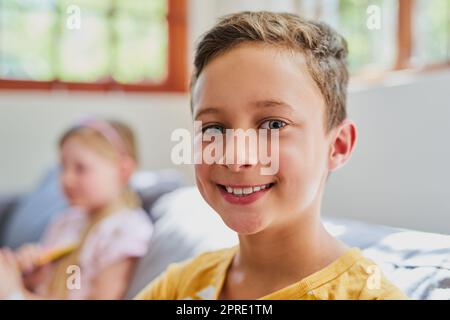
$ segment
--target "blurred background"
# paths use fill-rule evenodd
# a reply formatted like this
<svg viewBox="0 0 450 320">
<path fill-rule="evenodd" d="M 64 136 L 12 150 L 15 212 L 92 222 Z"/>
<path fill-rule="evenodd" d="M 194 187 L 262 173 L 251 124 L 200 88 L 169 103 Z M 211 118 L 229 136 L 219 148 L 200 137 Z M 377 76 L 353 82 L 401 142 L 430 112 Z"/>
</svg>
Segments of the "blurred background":
<svg viewBox="0 0 450 320">
<path fill-rule="evenodd" d="M 59 160 L 56 143 L 60 134 L 75 121 L 88 114 L 120 119 L 131 125 L 136 132 L 139 143 L 141 167 L 146 170 L 171 168 L 180 172 L 188 183 L 194 183 L 192 166 L 175 166 L 169 158 L 174 143 L 170 141 L 170 133 L 177 128 L 191 129 L 188 82 L 196 40 L 222 15 L 243 10 L 265 10 L 291 12 L 327 22 L 347 38 L 350 52 L 349 65 L 352 76 L 348 100 L 349 116 L 358 124 L 359 136 L 356 151 L 350 163 L 331 177 L 325 194 L 324 215 L 348 218 L 405 228 L 450 234 L 450 0 L 127 0 L 0 0 L 0 194 L 25 193 L 31 190 L 42 175 Z"/>
</svg>

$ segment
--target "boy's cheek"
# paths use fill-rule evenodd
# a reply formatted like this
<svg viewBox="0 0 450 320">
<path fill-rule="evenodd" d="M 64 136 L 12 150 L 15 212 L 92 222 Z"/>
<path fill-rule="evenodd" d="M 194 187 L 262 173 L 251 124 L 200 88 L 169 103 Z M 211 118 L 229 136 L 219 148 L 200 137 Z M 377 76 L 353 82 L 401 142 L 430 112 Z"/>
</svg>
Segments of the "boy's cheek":
<svg viewBox="0 0 450 320">
<path fill-rule="evenodd" d="M 284 145 L 280 150 L 278 159 L 279 167 L 279 175 L 282 177 L 301 177 L 305 169 L 308 165 L 308 160 L 305 156 L 301 151 L 301 146 L 297 145 Z"/>
<path fill-rule="evenodd" d="M 293 191 L 301 191 L 298 189 L 304 189 L 311 185 L 316 185 L 322 175 L 322 169 L 320 157 L 316 157 L 315 155 L 307 155 L 302 152 L 300 147 L 296 146 L 297 147 L 285 148 L 280 152 L 279 163 L 279 171 L 277 175 L 282 184 L 286 185 Z"/>
<path fill-rule="evenodd" d="M 198 181 L 199 179 L 202 183 L 208 177 L 209 173 L 209 169 L 210 165 L 200 164 L 196 164 L 194 168 L 195 170 L 195 174 Z"/>
<path fill-rule="evenodd" d="M 194 168 L 195 169 L 195 173 L 197 186 L 201 194 L 206 195 L 207 195 L 204 190 L 208 188 L 207 183 L 208 179 L 209 181 L 209 176 L 211 168 L 211 165 L 201 164 L 196 164 Z"/>
</svg>

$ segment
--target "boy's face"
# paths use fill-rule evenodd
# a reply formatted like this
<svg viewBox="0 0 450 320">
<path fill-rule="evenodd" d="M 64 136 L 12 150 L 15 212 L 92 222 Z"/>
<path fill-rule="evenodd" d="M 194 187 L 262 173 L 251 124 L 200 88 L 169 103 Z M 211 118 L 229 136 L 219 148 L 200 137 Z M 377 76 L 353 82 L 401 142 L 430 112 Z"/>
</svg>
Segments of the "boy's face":
<svg viewBox="0 0 450 320">
<path fill-rule="evenodd" d="M 320 209 L 321 196 L 326 178 L 333 166 L 330 155 L 337 130 L 326 131 L 325 120 L 325 104 L 322 94 L 311 77 L 301 54 L 296 54 L 268 46 L 249 44 L 244 44 L 212 60 L 202 72 L 193 90 L 193 107 L 194 119 L 202 122 L 203 131 L 213 125 L 211 130 L 232 129 L 268 129 L 279 128 L 279 171 L 272 175 L 261 175 L 261 163 L 252 158 L 242 164 L 199 164 L 195 166 L 197 185 L 203 197 L 215 209 L 230 228 L 241 234 L 254 234 L 270 227 L 292 222 L 315 209 Z M 228 193 L 225 189 L 244 187 L 254 187 L 268 184 L 271 187 L 246 195 L 236 195 Z M 247 151 L 235 148 L 236 153 Z M 204 142 L 203 149 L 209 144 Z"/>
</svg>

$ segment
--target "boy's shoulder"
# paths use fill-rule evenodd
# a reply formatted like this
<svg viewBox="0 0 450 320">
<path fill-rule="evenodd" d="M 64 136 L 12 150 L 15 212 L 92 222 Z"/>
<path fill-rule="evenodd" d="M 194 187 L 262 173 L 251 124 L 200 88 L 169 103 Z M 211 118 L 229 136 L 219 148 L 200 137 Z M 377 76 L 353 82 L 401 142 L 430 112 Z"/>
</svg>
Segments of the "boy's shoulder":
<svg viewBox="0 0 450 320">
<path fill-rule="evenodd" d="M 330 277 L 329 281 L 325 281 L 309 292 L 317 299 L 321 299 L 328 300 L 332 299 L 345 300 L 399 300 L 410 299 L 387 278 L 379 265 L 372 260 L 364 256 L 359 249 L 353 249 L 353 254 L 354 262 L 344 270 L 336 271 L 335 277 Z"/>
<path fill-rule="evenodd" d="M 212 299 L 213 291 L 223 272 L 228 265 L 237 249 L 237 245 L 233 247 L 227 248 L 202 253 L 190 259 L 180 262 L 171 264 L 167 267 L 166 271 L 148 285 L 136 298 L 139 299 L 188 299 L 195 298 L 199 292 L 208 291 L 208 298 Z M 207 297 L 198 297 L 202 299 Z"/>
<path fill-rule="evenodd" d="M 350 271 L 350 273 L 355 279 L 359 279 L 362 283 L 362 289 L 359 293 L 358 299 L 363 300 L 405 300 L 410 298 L 404 294 L 384 273 L 379 265 L 369 258 L 363 256 L 359 264 L 355 266 L 355 269 Z"/>
</svg>

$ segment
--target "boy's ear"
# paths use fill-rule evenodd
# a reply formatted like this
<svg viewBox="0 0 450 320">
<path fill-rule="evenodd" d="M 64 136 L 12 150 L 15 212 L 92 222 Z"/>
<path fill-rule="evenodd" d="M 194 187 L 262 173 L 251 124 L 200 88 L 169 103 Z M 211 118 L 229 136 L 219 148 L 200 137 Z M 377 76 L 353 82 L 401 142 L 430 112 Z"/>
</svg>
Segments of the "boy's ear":
<svg viewBox="0 0 450 320">
<path fill-rule="evenodd" d="M 331 145 L 329 159 L 329 168 L 328 168 L 330 172 L 337 170 L 343 166 L 349 159 L 354 149 L 356 141 L 356 126 L 354 122 L 350 120 L 346 119 L 344 122 L 332 131 L 332 136 Z"/>
</svg>

